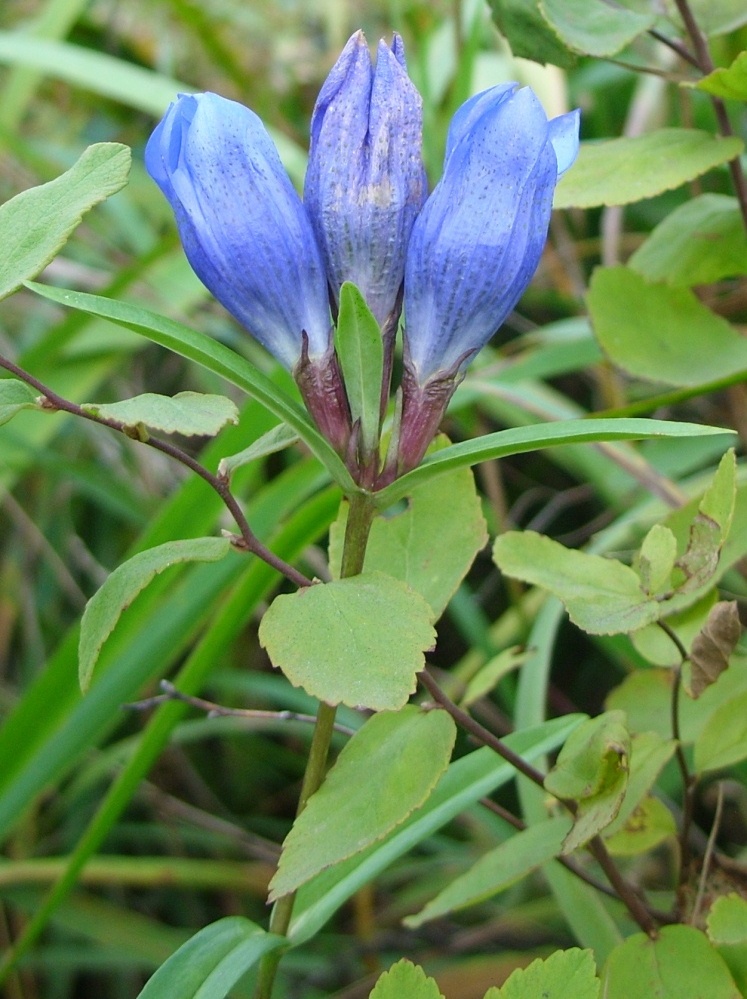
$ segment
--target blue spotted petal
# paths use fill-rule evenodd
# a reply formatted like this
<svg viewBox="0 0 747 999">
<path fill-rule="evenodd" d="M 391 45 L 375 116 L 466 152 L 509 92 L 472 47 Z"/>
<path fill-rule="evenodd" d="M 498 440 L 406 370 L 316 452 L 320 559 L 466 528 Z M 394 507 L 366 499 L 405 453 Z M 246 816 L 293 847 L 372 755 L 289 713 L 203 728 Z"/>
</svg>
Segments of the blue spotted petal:
<svg viewBox="0 0 747 999">
<path fill-rule="evenodd" d="M 380 42 L 374 71 L 364 36 L 358 31 L 349 41 L 320 91 L 312 117 L 310 158 L 303 196 L 324 258 L 332 294 L 336 301 L 344 281 L 352 281 L 359 287 L 376 318 L 383 324 L 395 312 L 402 284 L 406 249 L 412 226 L 428 191 L 421 157 L 422 101 L 406 72 L 402 42 L 396 35 L 391 48 Z"/>
<path fill-rule="evenodd" d="M 531 90 L 507 83 L 470 99 L 456 114 L 449 133 L 443 177 L 415 222 L 408 250 L 405 283 L 405 357 L 417 384 L 435 375 L 458 371 L 494 334 L 517 303 L 536 270 L 546 240 L 559 165 L 568 168 L 578 148 L 578 115 L 564 115 L 557 125 L 549 124 L 541 105 Z"/>
<path fill-rule="evenodd" d="M 320 253 L 308 216 L 281 163 L 276 148 L 258 117 L 242 105 L 208 93 L 178 97 L 152 135 L 145 150 L 146 167 L 172 205 L 185 252 L 198 277 L 237 320 L 285 366 L 292 369 L 300 357 L 305 332 L 310 357 L 319 357 L 329 348 L 331 327 L 325 273 Z"/>
</svg>

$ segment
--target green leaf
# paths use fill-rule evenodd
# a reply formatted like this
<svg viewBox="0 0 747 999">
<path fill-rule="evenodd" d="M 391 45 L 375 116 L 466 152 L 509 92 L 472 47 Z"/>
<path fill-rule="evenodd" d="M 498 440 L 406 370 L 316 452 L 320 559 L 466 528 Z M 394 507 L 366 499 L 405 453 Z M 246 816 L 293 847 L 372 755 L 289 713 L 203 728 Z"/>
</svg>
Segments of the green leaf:
<svg viewBox="0 0 747 999">
<path fill-rule="evenodd" d="M 601 57 L 614 55 L 653 25 L 656 19 L 656 13 L 639 13 L 621 6 L 612 6 L 601 4 L 596 0 L 541 0 L 540 7 L 545 17 L 561 39 L 569 48 L 581 54 Z"/>
<path fill-rule="evenodd" d="M 157 574 L 178 563 L 197 561 L 202 562 L 213 562 L 223 558 L 232 547 L 228 538 L 200 538 L 171 541 L 139 553 L 113 571 L 103 585 L 89 601 L 82 617 L 79 644 L 79 680 L 82 691 L 87 691 L 102 646 L 113 630 L 121 615 L 133 600 Z"/>
<path fill-rule="evenodd" d="M 720 98 L 747 101 L 747 51 L 742 51 L 734 60 L 728 68 L 717 68 L 694 84 L 694 86 Z"/>
<path fill-rule="evenodd" d="M 260 623 L 259 639 L 272 661 L 295 686 L 301 686 L 311 695 L 330 704 L 344 703 L 352 707 L 362 706 L 374 710 L 398 710 L 415 690 L 416 675 L 424 666 L 424 652 L 434 646 L 435 638 L 430 607 L 420 595 L 398 580 L 379 572 L 366 572 L 353 577 L 313 586 L 276 598 Z"/>
<path fill-rule="evenodd" d="M 537 959 L 524 969 L 519 968 L 513 971 L 502 987 L 489 989 L 483 999 L 552 999 L 598 999 L 600 992 L 600 982 L 597 978 L 592 951 L 574 948 L 564 951 L 557 951 L 546 959 Z M 626 999 L 644 999 L 644 994 L 631 993 Z M 654 999 L 653 995 L 646 994 L 645 999 Z"/>
<path fill-rule="evenodd" d="M 659 619 L 661 607 L 660 603 L 644 594 L 639 577 L 633 569 L 615 560 L 566 548 L 553 540 L 530 531 L 504 533 L 496 539 L 493 552 L 495 562 L 504 574 L 547 589 L 563 602 L 572 621 L 579 627 L 591 634 L 612 634 L 633 631 Z"/>
<path fill-rule="evenodd" d="M 741 624 L 736 601 L 719 601 L 713 606 L 703 627 L 694 638 L 690 652 L 691 673 L 690 692 L 693 697 L 698 698 L 707 687 L 714 683 L 729 665 L 729 658 L 734 651 L 741 635 Z"/>
<path fill-rule="evenodd" d="M 596 335 L 605 352 L 615 365 L 636 377 L 682 387 L 704 385 L 747 372 L 747 342 L 726 320 L 712 312 L 688 288 L 649 283 L 637 273 L 624 266 L 597 268 L 592 276 L 587 301 Z M 628 307 L 631 300 L 636 302 L 635 313 Z"/>
<path fill-rule="evenodd" d="M 279 389 L 277 385 L 240 355 L 209 337 L 174 321 L 133 304 L 79 292 L 54 288 L 29 281 L 26 286 L 43 297 L 91 315 L 102 317 L 144 336 L 156 343 L 214 372 L 246 392 L 294 430 L 316 456 L 328 469 L 343 490 L 353 490 L 354 484 L 342 461 L 325 438 L 318 432 L 301 406 Z"/>
<path fill-rule="evenodd" d="M 677 566 L 684 574 L 685 578 L 678 590 L 686 596 L 711 583 L 718 568 L 720 554 L 730 529 L 735 508 L 736 486 L 736 460 L 734 450 L 730 449 L 722 458 L 712 481 L 699 503 L 697 512 L 691 523 L 687 547 L 684 553 L 677 561 Z M 679 602 L 676 596 L 668 604 L 675 607 Z"/>
<path fill-rule="evenodd" d="M 624 827 L 653 786 L 659 774 L 674 753 L 676 746 L 675 740 L 663 737 L 656 732 L 638 732 L 632 736 L 628 780 L 624 798 L 618 814 L 605 831 L 605 835 L 613 835 Z"/>
<path fill-rule="evenodd" d="M 719 945 L 727 945 L 742 944 L 747 942 L 747 900 L 735 893 L 730 893 L 716 899 L 709 910 L 707 918 L 707 934 L 712 943 Z"/>
<path fill-rule="evenodd" d="M 747 235 L 737 199 L 726 195 L 709 193 L 698 196 L 675 208 L 656 228 L 628 260 L 628 265 L 650 283 L 662 281 L 672 284 L 689 286 L 713 283 L 727 277 L 747 274 Z"/>
<path fill-rule="evenodd" d="M 385 572 L 406 583 L 425 598 L 431 607 L 434 619 L 438 619 L 472 564 L 476 553 L 487 543 L 487 533 L 480 500 L 471 469 L 455 469 L 430 483 L 413 488 L 406 509 L 376 518 L 372 526 L 365 557 L 365 570 Z M 339 570 L 347 513 L 347 502 L 342 503 L 340 515 L 330 531 L 330 561 L 335 572 Z"/>
<path fill-rule="evenodd" d="M 699 29 L 707 35 L 717 35 L 732 31 L 747 23 L 747 12 L 741 0 L 689 0 L 689 4 Z"/>
<path fill-rule="evenodd" d="M 246 972 L 256 965 L 261 957 L 287 944 L 285 938 L 270 934 L 243 917 L 234 916 L 220 919 L 201 930 L 182 946 L 156 971 L 139 994 L 138 999 L 224 999 L 231 989 Z"/>
<path fill-rule="evenodd" d="M 608 851 L 614 856 L 634 856 L 652 850 L 670 837 L 677 836 L 677 827 L 672 813 L 659 799 L 652 796 L 646 796 L 627 817 L 624 823 L 612 835 L 605 829 L 605 841 Z"/>
<path fill-rule="evenodd" d="M 717 708 L 709 718 L 695 742 L 694 753 L 695 768 L 698 773 L 725 768 L 747 758 L 747 691 L 744 691 Z"/>
<path fill-rule="evenodd" d="M 26 409 L 38 409 L 39 405 L 37 401 L 38 393 L 24 382 L 16 379 L 1 379 L 0 384 L 0 425 L 7 423 L 20 411 Z"/>
<path fill-rule="evenodd" d="M 532 826 L 511 836 L 508 840 L 486 853 L 468 870 L 450 883 L 417 914 L 408 917 L 403 921 L 409 928 L 416 928 L 426 922 L 453 911 L 483 902 L 503 891 L 559 854 L 564 840 L 571 828 L 571 819 L 564 816 L 558 816 Z"/>
<path fill-rule="evenodd" d="M 641 419 L 600 419 L 561 420 L 508 429 L 457 443 L 428 455 L 419 466 L 376 494 L 377 503 L 380 509 L 386 509 L 412 492 L 415 487 L 453 469 L 477 464 L 484 461 L 569 443 L 687 437 L 722 434 L 733 434 L 732 430 L 693 424 Z"/>
<path fill-rule="evenodd" d="M 633 644 L 638 653 L 653 666 L 664 666 L 669 667 L 678 666 L 681 661 L 681 654 L 671 637 L 662 630 L 656 623 L 637 631 L 630 636 Z M 717 595 L 715 590 L 708 590 L 704 595 L 680 611 L 665 616 L 668 628 L 672 630 L 686 649 L 690 647 L 693 639 L 704 623 Z"/>
<path fill-rule="evenodd" d="M 377 446 L 379 434 L 381 397 L 383 372 L 383 342 L 380 328 L 358 288 L 346 280 L 340 290 L 339 316 L 335 339 L 335 344 L 350 405 L 353 422 L 360 420 L 361 440 L 364 454 L 370 454 Z"/>
<path fill-rule="evenodd" d="M 561 751 L 555 764 L 545 779 L 544 785 L 547 791 L 559 798 L 575 800 L 578 805 L 572 828 L 563 842 L 563 853 L 569 853 L 587 842 L 609 825 L 619 812 L 627 786 L 630 752 L 630 735 L 625 725 L 625 715 L 619 711 L 607 712 L 580 725 L 571 735 Z"/>
<path fill-rule="evenodd" d="M 634 934 L 612 952 L 602 973 L 603 993 L 605 999 L 632 999 L 637 996 L 651 999 L 742 999 L 725 963 L 703 934 L 690 925 L 663 926 L 655 940 L 643 933 Z"/>
<path fill-rule="evenodd" d="M 493 690 L 504 676 L 521 666 L 526 659 L 528 654 L 526 649 L 522 647 L 513 647 L 503 650 L 487 662 L 470 680 L 460 701 L 460 706 L 466 710 Z"/>
<path fill-rule="evenodd" d="M 672 573 L 674 569 L 677 553 L 677 543 L 673 532 L 663 525 L 658 524 L 653 526 L 644 539 L 634 566 L 640 577 L 643 590 L 647 595 L 655 597 L 665 590 L 670 589 Z"/>
<path fill-rule="evenodd" d="M 87 148 L 73 167 L 60 176 L 45 184 L 22 192 L 0 207 L 0 244 L 3 250 L 0 260 L 0 300 L 12 294 L 27 280 L 37 275 L 56 255 L 89 210 L 125 186 L 130 169 L 131 155 L 129 148 L 117 143 L 98 143 Z"/>
<path fill-rule="evenodd" d="M 235 470 L 258 459 L 278 452 L 295 443 L 300 439 L 297 432 L 282 422 L 257 439 L 254 443 L 236 454 L 222 458 L 218 467 L 218 474 L 229 479 Z"/>
<path fill-rule="evenodd" d="M 369 995 L 369 999 L 415 999 L 444 999 L 434 979 L 428 977 L 421 968 L 403 958 L 380 976 L 374 988 Z"/>
<path fill-rule="evenodd" d="M 516 770 L 485 746 L 453 762 L 423 806 L 384 839 L 362 853 L 322 873 L 301 889 L 297 899 L 289 934 L 295 945 L 303 943 L 316 933 L 333 914 L 360 888 L 371 881 L 397 859 L 431 835 L 481 798 L 507 783 L 515 777 Z M 535 761 L 545 753 L 553 751 L 576 726 L 582 716 L 575 715 L 555 719 L 533 728 L 526 728 L 506 737 L 505 744 L 529 762 Z"/>
<path fill-rule="evenodd" d="M 704 131 L 681 128 L 667 128 L 632 138 L 622 138 L 582 144 L 575 165 L 560 179 L 553 204 L 557 208 L 581 207 L 585 208 L 633 203 L 675 188 L 738 156 L 744 147 L 742 141 L 736 137 L 721 138 Z M 610 9 L 605 5 L 605 17 Z"/>
<path fill-rule="evenodd" d="M 527 59 L 544 64 L 550 63 L 568 69 L 576 63 L 576 57 L 561 41 L 542 15 L 538 0 L 489 0 L 493 18 L 499 30 L 508 42 L 514 56 Z"/>
<path fill-rule="evenodd" d="M 309 800 L 285 839 L 277 871 L 270 884 L 270 901 L 290 893 L 324 869 L 357 853 L 391 832 L 425 801 L 448 766 L 456 735 L 455 723 L 443 710 L 424 711 L 415 705 L 407 705 L 398 712 L 382 712 L 370 718 L 345 746 L 319 789 Z"/>
<path fill-rule="evenodd" d="M 149 393 L 109 404 L 83 403 L 81 407 L 84 411 L 93 415 L 122 422 L 129 428 L 137 428 L 142 425 L 167 433 L 178 433 L 184 436 L 215 436 L 227 423 L 238 424 L 239 416 L 237 406 L 225 396 L 184 391 L 172 397 Z"/>
</svg>

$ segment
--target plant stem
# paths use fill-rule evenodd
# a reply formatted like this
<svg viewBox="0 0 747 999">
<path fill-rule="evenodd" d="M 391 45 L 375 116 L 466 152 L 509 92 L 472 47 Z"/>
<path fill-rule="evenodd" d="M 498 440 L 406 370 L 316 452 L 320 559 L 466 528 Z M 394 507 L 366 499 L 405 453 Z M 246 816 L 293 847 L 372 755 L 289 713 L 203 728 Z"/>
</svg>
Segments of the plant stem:
<svg viewBox="0 0 747 999">
<path fill-rule="evenodd" d="M 350 497 L 341 564 L 340 579 L 359 575 L 363 568 L 367 543 L 375 512 L 375 507 L 369 494 L 361 492 Z M 296 816 L 300 815 L 309 799 L 319 787 L 324 779 L 329 748 L 335 725 L 336 707 L 320 702 L 311 746 L 300 793 Z M 255 995 L 255 999 L 270 999 L 278 965 L 282 955 L 280 951 L 275 951 L 262 959 Z M 270 932 L 286 936 L 290 925 L 296 895 L 294 891 L 280 898 L 274 906 L 269 925 Z"/>
<path fill-rule="evenodd" d="M 231 492 L 228 481 L 225 477 L 212 473 L 188 453 L 174 444 L 149 435 L 145 438 L 133 436 L 132 428 L 120 420 L 99 416 L 62 397 L 32 375 L 5 357 L 0 356 L 0 366 L 38 391 L 43 398 L 41 407 L 54 411 L 62 411 L 109 428 L 165 454 L 188 468 L 200 477 L 216 492 L 233 516 L 241 536 L 234 541 L 234 547 L 253 553 L 297 585 L 303 587 L 312 585 L 312 581 L 297 569 L 278 557 L 254 535 L 240 505 Z"/>
<path fill-rule="evenodd" d="M 451 701 L 426 670 L 419 674 L 419 680 L 436 702 L 442 706 L 458 724 L 482 743 L 493 750 L 533 783 L 545 790 L 544 775 L 507 746 L 497 737 Z M 640 928 L 650 936 L 655 936 L 658 931 L 656 922 L 645 902 L 630 883 L 626 881 L 609 854 L 601 837 L 597 835 L 585 845 L 599 864 L 616 893 Z M 578 809 L 577 802 L 569 799 L 557 799 L 575 816 Z"/>
</svg>

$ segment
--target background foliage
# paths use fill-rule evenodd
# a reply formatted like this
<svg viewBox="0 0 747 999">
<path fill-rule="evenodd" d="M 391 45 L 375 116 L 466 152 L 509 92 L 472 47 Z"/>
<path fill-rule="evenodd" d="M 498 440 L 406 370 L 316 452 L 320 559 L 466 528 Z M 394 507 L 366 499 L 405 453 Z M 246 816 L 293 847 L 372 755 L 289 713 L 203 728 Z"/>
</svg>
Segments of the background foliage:
<svg viewBox="0 0 747 999">
<path fill-rule="evenodd" d="M 474 2 L 284 3 L 172 0 L 6 0 L 0 12 L 0 202 L 62 173 L 93 143 L 117 141 L 134 148 L 130 185 L 92 210 L 42 280 L 158 311 L 242 352 L 269 378 L 290 392 L 286 377 L 210 298 L 186 265 L 167 206 L 141 165 L 144 141 L 176 91 L 208 89 L 245 102 L 266 120 L 295 183 L 302 183 L 310 113 L 320 84 L 352 29 L 363 27 L 370 41 L 398 29 L 406 41 L 410 71 L 425 100 L 425 157 L 431 183 L 438 179 L 449 117 L 470 93 L 509 78 L 532 84 L 552 115 L 580 105 L 584 139 L 628 139 L 623 146 L 588 147 L 558 191 L 551 239 L 539 273 L 517 311 L 456 393 L 445 429 L 453 440 L 587 415 L 671 419 L 747 432 L 744 326 L 747 316 L 747 238 L 727 166 L 746 130 L 744 72 L 747 16 L 739 3 L 693 3 L 718 67 L 736 67 L 709 84 L 725 95 L 735 137 L 721 139 L 708 92 L 690 86 L 699 75 L 646 31 L 676 32 L 674 9 L 643 2 L 603 8 L 601 29 L 584 2 Z M 135 997 L 156 968 L 199 929 L 229 915 L 266 923 L 266 892 L 295 809 L 311 729 L 297 717 L 215 717 L 173 698 L 124 711 L 122 705 L 158 696 L 160 679 L 224 705 L 308 714 L 315 703 L 270 667 L 257 627 L 279 578 L 266 564 L 237 555 L 170 569 L 134 598 L 104 649 L 88 694 L 78 687 L 78 629 L 85 602 L 129 555 L 178 539 L 203 537 L 233 526 L 208 486 L 159 454 L 79 419 L 23 411 L 0 430 L 0 705 L 5 723 L 0 731 L 0 934 L 5 952 L 21 940 L 17 967 L 3 966 L 10 998 Z M 377 877 L 340 908 L 333 877 L 304 896 L 294 932 L 308 942 L 283 958 L 278 995 L 367 997 L 380 973 L 404 955 L 423 966 L 447 999 L 529 997 L 531 981 L 497 990 L 512 970 L 562 947 L 552 976 L 592 991 L 588 947 L 599 965 L 635 928 L 623 909 L 553 865 L 536 872 L 569 830 L 527 786 L 510 783 L 510 769 L 483 774 L 475 760 L 454 775 L 446 825 L 424 815 L 420 832 L 406 823 L 398 842 L 366 860 Z M 671 819 L 683 804 L 669 723 L 671 649 L 644 628 L 633 642 L 564 583 L 545 539 L 507 533 L 494 554 L 485 546 L 457 593 L 425 592 L 441 617 L 432 670 L 451 697 L 498 734 L 559 718 L 528 754 L 556 750 L 573 727 L 563 715 L 624 711 L 639 748 L 641 798 L 656 783 L 639 830 L 651 836 L 641 845 L 622 818 L 610 830 L 609 849 L 663 911 L 670 907 L 677 846 Z M 684 545 L 700 508 L 717 523 L 719 566 L 699 575 L 675 632 L 690 645 L 716 595 L 743 602 L 747 528 L 743 466 L 720 466 L 724 502 L 701 500 L 729 442 L 722 434 L 639 443 L 577 443 L 482 463 L 475 473 L 491 538 L 514 528 L 619 560 L 621 577 L 651 526 L 661 520 Z M 215 374 L 120 326 L 21 289 L 0 306 L 0 349 L 68 399 L 106 404 L 146 392 L 230 394 L 241 414 L 214 439 L 182 439 L 212 469 L 278 424 L 280 418 Z M 719 860 L 709 880 L 687 877 L 679 889 L 698 928 L 712 895 L 743 896 L 746 871 L 738 862 L 747 839 L 744 655 L 737 650 L 729 670 L 698 700 L 684 702 L 680 725 L 688 765 L 701 776 L 689 800 L 700 845 L 713 833 Z M 327 574 L 327 543 L 340 545 L 339 491 L 309 451 L 293 446 L 237 468 L 232 480 L 258 536 L 310 576 Z M 518 883 L 506 870 L 490 872 L 501 894 L 461 883 L 459 904 L 438 894 L 513 833 L 503 817 L 476 803 L 491 791 L 497 804 L 521 812 L 534 831 Z M 747 960 L 737 912 L 712 907 L 708 931 L 744 995 Z M 633 564 L 652 584 L 650 604 L 661 604 L 669 540 L 659 530 Z M 431 994 L 423 973 L 399 964 L 376 985 L 375 997 Z M 432 507 L 447 506 L 481 545 L 467 495 L 433 486 Z M 464 559 L 416 490 L 423 551 L 440 544 Z M 665 927 L 661 955 L 696 951 L 704 937 L 688 925 Z M 217 946 L 245 961 L 250 947 L 238 921 L 219 924 Z M 738 996 L 711 965 L 704 972 L 710 996 Z M 337 719 L 351 731 L 361 727 L 361 714 L 343 707 Z M 398 546 L 386 536 L 379 543 L 389 566 Z M 459 735 L 454 755 L 466 764 L 469 741 Z M 622 588 L 610 599 L 615 612 L 627 611 Z M 449 753 L 449 732 L 431 734 Z M 548 589 L 568 604 L 571 624 Z M 647 970 L 645 954 L 626 960 Z"/>
</svg>

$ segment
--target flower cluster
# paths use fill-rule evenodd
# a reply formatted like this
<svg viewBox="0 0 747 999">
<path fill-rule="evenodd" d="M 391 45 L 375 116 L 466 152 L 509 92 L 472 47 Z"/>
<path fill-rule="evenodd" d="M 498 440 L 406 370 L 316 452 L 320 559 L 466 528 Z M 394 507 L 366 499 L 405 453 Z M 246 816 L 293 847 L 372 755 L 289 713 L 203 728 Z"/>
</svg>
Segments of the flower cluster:
<svg viewBox="0 0 747 999">
<path fill-rule="evenodd" d="M 309 162 L 302 201 L 298 196 L 260 119 L 245 107 L 210 93 L 178 97 L 152 135 L 145 150 L 146 167 L 172 205 L 187 258 L 204 284 L 252 335 L 293 373 L 312 418 L 355 473 L 362 461 L 334 346 L 333 323 L 343 282 L 355 282 L 381 327 L 384 344 L 383 401 L 388 395 L 397 325 L 404 307 L 404 368 L 396 453 L 384 478 L 418 465 L 469 362 L 510 314 L 536 270 L 546 240 L 555 185 L 560 174 L 574 162 L 578 147 L 578 111 L 549 120 L 533 92 L 512 83 L 496 86 L 468 100 L 455 115 L 449 131 L 442 179 L 428 197 L 422 157 L 422 108 L 420 96 L 408 76 L 401 39 L 395 35 L 391 48 L 381 41 L 374 67 L 362 32 L 357 32 L 349 41 L 322 88 L 312 116 Z"/>
</svg>

